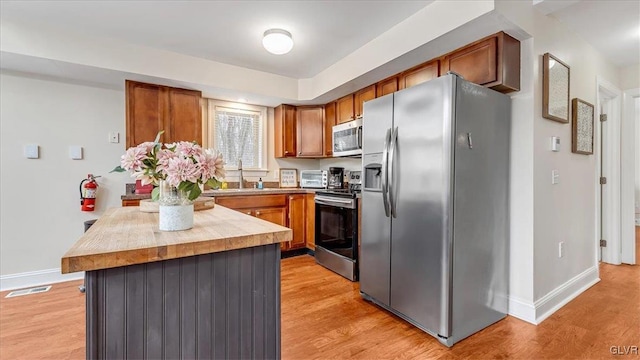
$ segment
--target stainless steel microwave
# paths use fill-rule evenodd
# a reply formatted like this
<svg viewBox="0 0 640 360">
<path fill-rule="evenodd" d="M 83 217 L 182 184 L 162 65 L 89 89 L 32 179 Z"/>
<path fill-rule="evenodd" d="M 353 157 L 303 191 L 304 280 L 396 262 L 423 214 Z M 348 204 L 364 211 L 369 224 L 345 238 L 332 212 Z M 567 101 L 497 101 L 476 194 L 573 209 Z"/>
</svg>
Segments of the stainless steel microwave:
<svg viewBox="0 0 640 360">
<path fill-rule="evenodd" d="M 362 156 L 362 118 L 352 121 L 334 126 L 332 131 L 333 157 L 348 156 Z"/>
</svg>

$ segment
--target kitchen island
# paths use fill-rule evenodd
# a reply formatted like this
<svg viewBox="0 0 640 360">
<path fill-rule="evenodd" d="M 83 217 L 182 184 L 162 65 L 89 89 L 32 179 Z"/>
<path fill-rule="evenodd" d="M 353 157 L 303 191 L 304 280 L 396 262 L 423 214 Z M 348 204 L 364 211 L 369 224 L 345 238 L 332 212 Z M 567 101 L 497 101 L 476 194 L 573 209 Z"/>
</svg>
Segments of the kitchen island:
<svg viewBox="0 0 640 360">
<path fill-rule="evenodd" d="M 86 353 L 88 359 L 201 358 L 280 358 L 280 242 L 291 241 L 292 230 L 217 205 L 214 209 L 194 212 L 194 229 L 177 232 L 158 231 L 158 214 L 141 212 L 135 207 L 109 209 L 78 241 L 62 258 L 62 273 L 85 271 L 86 303 Z"/>
</svg>

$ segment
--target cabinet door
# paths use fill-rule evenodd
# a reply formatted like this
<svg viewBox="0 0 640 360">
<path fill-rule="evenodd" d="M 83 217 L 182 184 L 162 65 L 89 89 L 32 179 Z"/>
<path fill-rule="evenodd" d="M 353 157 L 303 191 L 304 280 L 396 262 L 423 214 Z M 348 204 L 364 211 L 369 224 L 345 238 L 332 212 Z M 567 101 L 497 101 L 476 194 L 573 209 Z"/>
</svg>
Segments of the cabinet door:
<svg viewBox="0 0 640 360">
<path fill-rule="evenodd" d="M 399 85 L 400 89 L 405 89 L 430 80 L 435 78 L 439 76 L 439 60 L 435 60 L 409 70 L 401 74 L 399 78 Z"/>
<path fill-rule="evenodd" d="M 324 136 L 324 157 L 331 157 L 333 153 L 332 151 L 333 147 L 332 139 L 333 139 L 332 133 L 333 127 L 336 123 L 336 102 L 332 102 L 325 105 L 324 114 L 324 123 L 325 127 Z"/>
<path fill-rule="evenodd" d="M 126 80 L 126 147 L 128 148 L 147 141 L 153 141 L 159 131 L 166 130 L 164 123 L 166 102 L 164 99 L 165 95 L 162 86 L 142 83 Z M 166 135 L 162 136 L 161 141 L 166 141 Z"/>
<path fill-rule="evenodd" d="M 365 101 L 371 100 L 376 98 L 376 88 L 375 84 L 362 89 L 355 93 L 355 99 L 354 97 L 355 105 L 355 118 L 361 118 L 363 115 L 363 105 Z"/>
<path fill-rule="evenodd" d="M 276 107 L 274 113 L 274 148 L 276 158 L 292 157 L 296 157 L 296 138 L 297 134 L 296 129 L 296 111 L 295 107 L 288 105 L 281 105 Z"/>
<path fill-rule="evenodd" d="M 306 216 L 305 205 L 305 194 L 289 195 L 289 228 L 291 228 L 293 232 L 293 238 L 290 244 L 290 249 L 304 248 L 306 244 L 305 239 L 305 220 Z"/>
<path fill-rule="evenodd" d="M 306 247 L 315 251 L 315 194 L 305 194 L 305 237 Z"/>
<path fill-rule="evenodd" d="M 323 113 L 323 108 L 318 106 L 312 107 L 299 107 L 296 109 L 297 115 L 296 129 L 297 133 L 297 157 L 322 157 L 324 153 L 323 151 L 324 141 L 323 132 L 324 134 Z"/>
<path fill-rule="evenodd" d="M 169 133 L 170 142 L 185 141 L 203 143 L 202 126 L 201 92 L 175 88 L 168 88 L 169 115 L 168 123 L 165 127 Z"/>
<path fill-rule="evenodd" d="M 467 80 L 477 84 L 486 86 L 502 92 L 517 91 L 520 87 L 520 42 L 503 32 L 499 32 L 486 38 L 477 41 L 447 55 L 443 58 L 442 66 L 443 72 L 450 71 L 456 72 Z"/>
<path fill-rule="evenodd" d="M 336 123 L 338 124 L 354 120 L 354 94 L 350 94 L 337 100 L 336 105 L 336 110 L 337 116 Z"/>
<path fill-rule="evenodd" d="M 263 220 L 283 226 L 286 226 L 287 215 L 286 211 L 286 207 L 275 207 L 273 208 L 262 208 L 254 209 L 253 212 L 254 216 Z"/>
<path fill-rule="evenodd" d="M 398 91 L 398 79 L 397 77 L 393 77 L 379 82 L 376 87 L 376 97 L 380 97 L 394 92 Z"/>
</svg>

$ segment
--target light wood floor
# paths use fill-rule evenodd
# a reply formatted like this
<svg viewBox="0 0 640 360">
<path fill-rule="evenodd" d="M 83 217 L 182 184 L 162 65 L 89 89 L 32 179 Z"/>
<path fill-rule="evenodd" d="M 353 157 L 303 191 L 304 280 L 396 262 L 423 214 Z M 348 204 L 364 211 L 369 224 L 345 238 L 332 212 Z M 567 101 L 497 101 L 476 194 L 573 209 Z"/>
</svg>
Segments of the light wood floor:
<svg viewBox="0 0 640 360">
<path fill-rule="evenodd" d="M 375 359 L 454 359 L 458 358 L 479 359 L 556 359 L 560 358 L 581 359 L 611 358 L 610 346 L 640 346 L 640 266 L 626 266 L 599 265 L 601 281 L 536 327 L 511 316 L 448 349 L 429 336 L 400 319 L 361 299 L 358 290 L 358 283 L 352 283 L 315 264 L 313 257 L 304 256 L 282 260 L 282 359 L 317 359 L 340 358 Z M 5 299 L 6 292 L 0 294 L 0 359 L 84 359 L 84 295 L 76 290 L 81 281 L 55 284 L 48 293 Z M 640 231 L 636 228 L 637 259 L 640 260 Z M 639 356 L 617 356 L 622 359 Z"/>
</svg>

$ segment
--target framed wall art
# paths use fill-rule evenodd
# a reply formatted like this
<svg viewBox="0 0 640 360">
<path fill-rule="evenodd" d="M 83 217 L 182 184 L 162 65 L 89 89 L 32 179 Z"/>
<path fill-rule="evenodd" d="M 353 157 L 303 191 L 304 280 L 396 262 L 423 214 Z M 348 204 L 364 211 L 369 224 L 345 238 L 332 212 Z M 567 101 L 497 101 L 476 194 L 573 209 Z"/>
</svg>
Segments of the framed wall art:
<svg viewBox="0 0 640 360">
<path fill-rule="evenodd" d="M 577 98 L 573 98 L 572 101 L 572 152 L 574 153 L 590 155 L 593 154 L 594 124 L 594 106 L 591 104 Z"/>
<path fill-rule="evenodd" d="M 286 188 L 297 187 L 298 185 L 297 169 L 279 168 L 279 186 L 282 188 Z"/>
<path fill-rule="evenodd" d="M 543 108 L 542 115 L 544 118 L 564 123 L 569 123 L 569 105 L 570 69 L 568 65 L 549 53 L 543 54 Z"/>
</svg>

